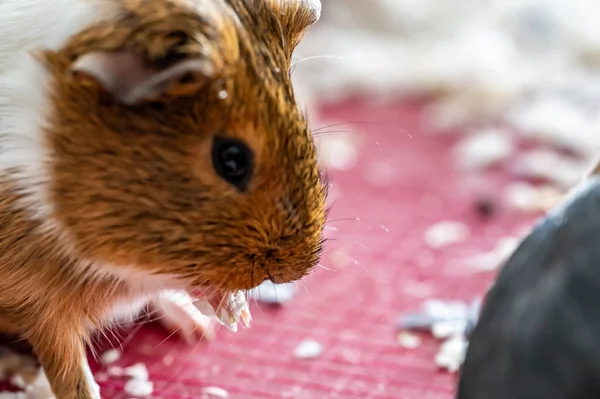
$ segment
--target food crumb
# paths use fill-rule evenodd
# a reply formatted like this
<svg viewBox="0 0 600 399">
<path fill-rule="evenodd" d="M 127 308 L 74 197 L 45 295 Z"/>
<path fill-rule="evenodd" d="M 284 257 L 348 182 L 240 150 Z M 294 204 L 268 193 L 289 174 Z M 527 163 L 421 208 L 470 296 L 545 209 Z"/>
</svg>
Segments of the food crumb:
<svg viewBox="0 0 600 399">
<path fill-rule="evenodd" d="M 229 398 L 229 393 L 225 389 L 218 387 L 207 387 L 203 389 L 203 398 L 208 399 L 219 398 L 226 399 L 224 398 Z"/>
<path fill-rule="evenodd" d="M 401 346 L 408 349 L 414 349 L 420 346 L 421 344 L 421 338 L 414 334 L 409 333 L 409 332 L 404 331 L 398 334 L 398 341 Z"/>
<path fill-rule="evenodd" d="M 488 129 L 464 138 L 454 149 L 454 153 L 457 164 L 464 169 L 481 169 L 506 159 L 514 153 L 515 149 L 511 136 L 506 131 L 498 129 Z"/>
<path fill-rule="evenodd" d="M 495 247 L 491 251 L 477 255 L 470 260 L 470 264 L 477 269 L 484 271 L 490 271 L 499 268 L 517 248 L 521 241 L 518 237 L 507 236 L 499 240 Z"/>
<path fill-rule="evenodd" d="M 511 172 L 520 177 L 530 179 L 541 179 L 546 181 L 563 189 L 569 189 L 580 181 L 583 176 L 587 165 L 581 161 L 575 160 L 551 150 L 532 150 L 519 157 L 518 161 L 513 166 Z"/>
<path fill-rule="evenodd" d="M 451 372 L 458 371 L 464 360 L 468 344 L 468 337 L 476 326 L 482 304 L 482 298 L 476 298 L 470 303 L 444 301 L 433 299 L 425 302 L 421 313 L 409 314 L 404 316 L 398 323 L 398 329 L 405 331 L 409 329 L 429 330 L 435 338 L 442 341 L 438 352 L 435 357 L 436 364 L 441 368 Z"/>
<path fill-rule="evenodd" d="M 123 374 L 135 380 L 143 381 L 147 381 L 149 378 L 149 374 L 147 369 L 145 365 L 141 363 L 138 363 L 124 369 L 123 370 Z"/>
<path fill-rule="evenodd" d="M 294 352 L 294 356 L 299 359 L 310 359 L 317 358 L 323 352 L 323 348 L 321 344 L 314 340 L 309 339 L 301 342 L 296 348 Z"/>
<path fill-rule="evenodd" d="M 438 339 L 443 339 L 459 334 L 463 334 L 466 330 L 468 322 L 465 317 L 465 319 L 454 320 L 448 321 L 442 321 L 434 323 L 431 329 L 431 332 L 434 337 Z"/>
<path fill-rule="evenodd" d="M 522 212 L 539 212 L 547 211 L 556 206 L 562 201 L 564 192 L 550 185 L 537 187 L 525 182 L 516 182 L 507 186 L 505 190 L 506 201 L 515 209 Z"/>
<path fill-rule="evenodd" d="M 268 280 L 249 292 L 249 297 L 257 300 L 266 304 L 277 305 L 281 305 L 286 303 L 293 299 L 296 289 L 295 285 L 292 283 L 280 284 L 276 284 Z"/>
<path fill-rule="evenodd" d="M 131 379 L 126 382 L 124 389 L 127 394 L 137 397 L 141 397 L 150 395 L 153 391 L 153 382 L 149 381 L 135 379 Z"/>
<path fill-rule="evenodd" d="M 424 238 L 427 245 L 431 248 L 436 249 L 440 249 L 449 245 L 462 242 L 469 238 L 470 234 L 470 229 L 464 223 L 453 221 L 443 221 L 432 226 L 427 229 L 424 234 Z"/>
<path fill-rule="evenodd" d="M 441 344 L 439 352 L 435 355 L 435 361 L 438 366 L 451 372 L 457 372 L 463 363 L 466 352 L 468 346 L 468 342 L 462 334 L 457 334 L 450 337 Z"/>
<path fill-rule="evenodd" d="M 111 364 L 119 360 L 121 356 L 121 352 L 119 350 L 115 349 L 112 349 L 105 351 L 102 355 L 100 359 L 101 364 L 106 365 Z"/>
<path fill-rule="evenodd" d="M 397 325 L 398 329 L 403 330 L 425 330 L 429 331 L 436 320 L 431 315 L 424 313 L 414 313 L 405 315 L 398 321 Z"/>
</svg>

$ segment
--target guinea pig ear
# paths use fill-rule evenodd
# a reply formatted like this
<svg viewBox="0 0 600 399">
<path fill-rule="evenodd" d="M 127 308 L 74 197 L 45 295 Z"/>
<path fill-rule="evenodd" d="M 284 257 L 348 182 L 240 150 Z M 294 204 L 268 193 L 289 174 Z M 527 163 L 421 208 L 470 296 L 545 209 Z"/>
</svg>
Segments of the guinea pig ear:
<svg viewBox="0 0 600 399">
<path fill-rule="evenodd" d="M 275 12 L 279 17 L 285 41 L 284 45 L 286 51 L 290 56 L 303 37 L 308 28 L 319 20 L 321 13 L 321 4 L 320 0 L 269 0 Z"/>
<path fill-rule="evenodd" d="M 214 72 L 211 62 L 205 59 L 184 59 L 162 69 L 147 65 L 142 56 L 129 52 L 96 51 L 82 55 L 71 65 L 71 73 L 77 78 L 84 76 L 94 79 L 105 91 L 113 95 L 118 102 L 127 105 L 136 105 L 146 101 L 155 99 L 167 93 L 180 94 L 189 94 L 207 83 Z"/>
</svg>

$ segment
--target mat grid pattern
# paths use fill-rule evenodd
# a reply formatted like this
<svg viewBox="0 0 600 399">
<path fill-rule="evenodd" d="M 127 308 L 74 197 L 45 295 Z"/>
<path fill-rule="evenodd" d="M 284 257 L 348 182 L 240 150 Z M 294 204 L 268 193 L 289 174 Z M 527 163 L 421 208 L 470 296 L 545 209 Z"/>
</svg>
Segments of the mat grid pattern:
<svg viewBox="0 0 600 399">
<path fill-rule="evenodd" d="M 152 398 L 175 399 L 203 398 L 203 387 L 217 386 L 228 390 L 230 399 L 452 399 L 455 376 L 438 370 L 433 360 L 439 344 L 426 335 L 418 349 L 406 349 L 398 344 L 395 322 L 402 313 L 415 310 L 427 298 L 469 300 L 484 292 L 494 273 L 477 271 L 464 263 L 470 256 L 493 247 L 496 240 L 527 226 L 532 220 L 501 209 L 487 221 L 474 212 L 473 203 L 481 188 L 497 190 L 507 181 L 501 173 L 492 171 L 484 176 L 464 176 L 454 171 L 448 149 L 452 139 L 428 134 L 421 121 L 421 108 L 417 103 L 382 107 L 351 102 L 324 109 L 322 117 L 335 121 L 362 122 L 346 126 L 357 133 L 362 142 L 357 165 L 351 171 L 330 173 L 334 204 L 328 235 L 333 236 L 321 263 L 325 266 L 301 284 L 294 300 L 279 309 L 253 303 L 254 326 L 235 335 L 220 329 L 217 341 L 189 348 L 175 338 L 165 340 L 166 333 L 155 325 L 146 325 L 133 334 L 125 331 L 124 356 L 115 364 L 122 367 L 142 361 L 148 368 L 155 387 Z M 460 220 L 471 226 L 473 237 L 469 242 L 435 252 L 426 247 L 422 231 L 440 220 Z M 310 360 L 294 359 L 293 351 L 303 339 L 313 339 L 323 344 L 324 352 L 320 357 Z M 394 173 L 387 184 L 375 184 L 366 177 L 365 170 L 376 164 L 390 164 Z M 131 397 L 123 392 L 124 380 L 112 378 L 100 382 L 104 398 L 126 399 Z M 105 374 L 105 368 L 94 364 L 97 375 Z"/>
</svg>

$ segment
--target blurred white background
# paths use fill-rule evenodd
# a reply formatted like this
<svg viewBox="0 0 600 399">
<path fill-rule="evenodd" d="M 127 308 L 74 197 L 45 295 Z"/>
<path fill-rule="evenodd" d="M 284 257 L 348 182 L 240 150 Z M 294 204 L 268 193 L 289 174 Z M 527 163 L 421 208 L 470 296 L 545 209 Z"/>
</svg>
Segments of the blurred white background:
<svg viewBox="0 0 600 399">
<path fill-rule="evenodd" d="M 314 26 L 297 50 L 294 74 L 298 96 L 308 108 L 318 103 L 339 101 L 354 95 L 373 101 L 383 102 L 418 96 L 430 98 L 426 121 L 440 131 L 457 128 L 466 135 L 482 134 L 479 147 L 504 145 L 511 135 L 549 145 L 550 149 L 523 155 L 523 164 L 534 164 L 527 173 L 546 178 L 561 187 L 568 187 L 575 183 L 600 153 L 600 2 L 593 0 L 324 0 L 322 19 Z M 501 136 L 490 137 L 488 126 L 504 126 Z"/>
</svg>

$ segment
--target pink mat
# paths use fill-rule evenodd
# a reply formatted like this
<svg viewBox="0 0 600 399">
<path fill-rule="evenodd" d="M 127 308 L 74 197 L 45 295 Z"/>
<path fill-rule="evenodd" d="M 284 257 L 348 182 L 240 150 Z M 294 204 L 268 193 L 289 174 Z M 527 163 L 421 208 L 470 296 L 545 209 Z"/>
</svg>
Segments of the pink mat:
<svg viewBox="0 0 600 399">
<path fill-rule="evenodd" d="M 166 334 L 159 327 L 147 325 L 132 332 L 123 332 L 125 354 L 115 365 L 126 366 L 142 361 L 148 368 L 155 387 L 153 398 L 178 399 L 203 398 L 202 387 L 216 386 L 228 390 L 230 399 L 273 398 L 322 399 L 451 399 L 456 376 L 437 369 L 433 359 L 439 344 L 427 336 L 417 349 L 406 349 L 398 344 L 395 322 L 403 312 L 416 310 L 427 298 L 470 300 L 483 293 L 494 273 L 478 271 L 465 264 L 464 259 L 494 246 L 495 241 L 528 225 L 531 221 L 500 208 L 497 214 L 486 220 L 474 213 L 473 203 L 480 193 L 499 188 L 507 179 L 499 172 L 490 172 L 483 176 L 465 176 L 453 171 L 448 149 L 452 139 L 428 134 L 422 126 L 419 105 L 373 106 L 352 102 L 322 110 L 324 117 L 352 123 L 324 130 L 358 130 L 362 142 L 357 165 L 349 172 L 330 172 L 335 203 L 332 210 L 329 235 L 336 239 L 329 242 L 321 264 L 330 270 L 320 269 L 304 283 L 300 283 L 296 299 L 279 309 L 252 303 L 254 326 L 231 335 L 222 328 L 216 341 L 189 348 L 175 338 L 165 340 Z M 423 242 L 423 230 L 441 220 L 460 220 L 472 227 L 473 237 L 468 242 L 432 252 Z M 324 351 L 320 357 L 310 360 L 294 359 L 293 351 L 303 339 L 315 339 L 323 345 Z M 130 398 L 123 392 L 124 380 L 112 378 L 101 383 L 104 398 Z M 388 182 L 376 182 L 368 175 L 375 170 L 384 171 L 387 163 L 393 172 Z M 103 374 L 103 368 L 95 364 L 95 370 Z"/>
</svg>

